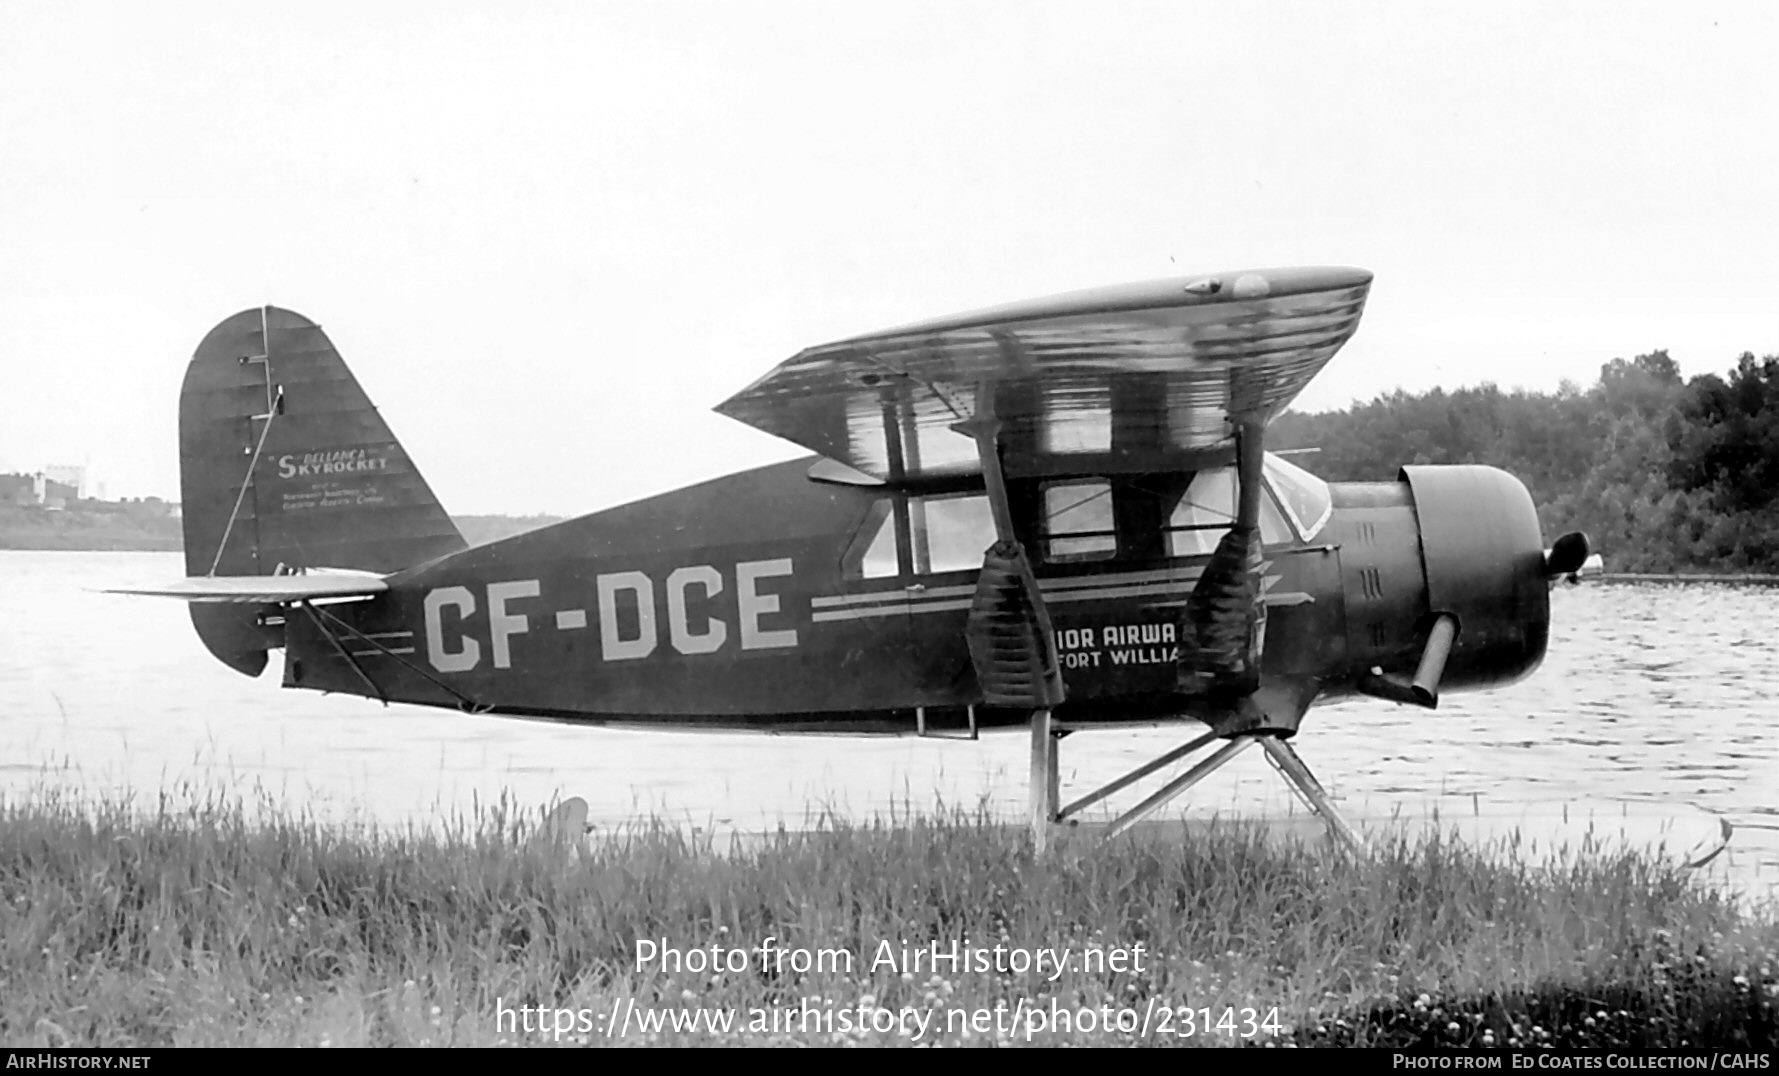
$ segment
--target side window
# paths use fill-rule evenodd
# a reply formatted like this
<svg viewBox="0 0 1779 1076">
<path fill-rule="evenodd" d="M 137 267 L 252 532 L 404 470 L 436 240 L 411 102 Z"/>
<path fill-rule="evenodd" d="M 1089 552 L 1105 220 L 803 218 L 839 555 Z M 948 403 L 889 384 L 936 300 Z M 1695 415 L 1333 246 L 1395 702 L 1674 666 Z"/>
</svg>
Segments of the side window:
<svg viewBox="0 0 1779 1076">
<path fill-rule="evenodd" d="M 920 575 L 979 569 L 985 552 L 996 538 L 987 496 L 978 495 L 907 498 L 908 529 L 905 533 L 899 523 L 894 497 L 880 498 L 854 538 L 845 561 L 846 576 L 871 580 L 897 578 L 901 573 L 902 543 L 906 541 L 913 573 Z"/>
<path fill-rule="evenodd" d="M 1265 546 L 1285 545 L 1292 544 L 1294 540 L 1293 532 L 1284 519 L 1273 496 L 1263 489 L 1260 506 L 1260 516 L 1259 521 L 1262 541 Z"/>
<path fill-rule="evenodd" d="M 1171 514 L 1168 525 L 1169 555 L 1176 557 L 1203 556 L 1210 554 L 1234 519 L 1235 507 L 1235 486 L 1233 469 L 1199 471 Z"/>
<path fill-rule="evenodd" d="M 982 565 L 984 553 L 995 540 L 994 523 L 986 494 L 947 497 L 916 497 L 909 500 L 914 572 L 919 575 L 979 569 Z"/>
<path fill-rule="evenodd" d="M 1233 467 L 1198 472 L 1172 513 L 1168 525 L 1169 556 L 1180 557 L 1209 556 L 1234 520 L 1236 509 L 1236 482 Z M 1271 495 L 1263 490 L 1261 499 L 1260 524 L 1262 542 L 1267 545 L 1289 544 L 1292 535 Z"/>
<path fill-rule="evenodd" d="M 1102 480 L 1081 482 L 1057 483 L 1044 486 L 1044 511 L 1045 559 L 1052 564 L 1112 558 L 1118 552 L 1110 484 Z"/>
<path fill-rule="evenodd" d="M 894 514 L 888 511 L 873 514 L 877 515 L 875 536 L 868 541 L 860 561 L 858 574 L 867 579 L 892 578 L 899 574 L 898 531 Z"/>
</svg>

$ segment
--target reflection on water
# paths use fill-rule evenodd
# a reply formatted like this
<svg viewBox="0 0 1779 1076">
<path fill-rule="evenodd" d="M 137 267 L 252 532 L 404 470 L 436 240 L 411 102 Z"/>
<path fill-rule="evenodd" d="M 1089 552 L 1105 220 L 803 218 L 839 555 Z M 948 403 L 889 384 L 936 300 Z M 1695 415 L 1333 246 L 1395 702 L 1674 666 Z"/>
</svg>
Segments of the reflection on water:
<svg viewBox="0 0 1779 1076">
<path fill-rule="evenodd" d="M 988 802 L 1012 820 L 1023 814 L 1027 742 L 1021 733 L 974 742 L 619 732 L 530 723 L 279 690 L 275 671 L 251 681 L 212 661 L 193 634 L 182 604 L 93 593 L 106 585 L 176 578 L 182 570 L 177 554 L 0 553 L 0 788 L 12 792 L 56 782 L 91 790 L 156 789 L 185 782 L 271 796 L 326 817 L 419 820 L 510 797 L 529 806 L 567 795 L 584 795 L 598 820 L 616 822 L 651 812 L 698 825 L 754 827 L 799 823 L 826 807 L 857 817 L 901 806 Z M 1396 799 L 1456 794 L 1494 805 L 1612 800 L 1704 807 L 1738 823 L 1731 870 L 1766 887 L 1779 882 L 1779 755 L 1770 700 L 1779 694 L 1779 589 L 1590 585 L 1554 594 L 1552 644 L 1544 668 L 1519 685 L 1496 692 L 1448 697 L 1436 713 L 1379 703 L 1349 703 L 1313 711 L 1297 744 L 1306 759 L 1343 801 L 1368 807 Z M 1065 799 L 1154 756 L 1185 736 L 1154 730 L 1073 736 L 1063 744 Z M 1258 752 L 1249 752 L 1197 790 L 1191 812 L 1274 812 L 1287 795 Z"/>
</svg>

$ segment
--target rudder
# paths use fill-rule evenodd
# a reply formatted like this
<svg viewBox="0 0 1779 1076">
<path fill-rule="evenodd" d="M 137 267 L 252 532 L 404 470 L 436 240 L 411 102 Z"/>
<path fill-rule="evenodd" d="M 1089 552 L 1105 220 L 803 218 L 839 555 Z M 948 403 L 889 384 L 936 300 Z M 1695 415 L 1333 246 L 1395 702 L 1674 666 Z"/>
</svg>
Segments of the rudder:
<svg viewBox="0 0 1779 1076">
<path fill-rule="evenodd" d="M 188 366 L 180 400 L 180 439 L 185 561 L 187 576 L 269 575 L 282 570 L 321 567 L 391 572 L 465 548 L 462 536 L 320 327 L 298 313 L 266 306 L 225 319 L 205 337 Z M 258 609 L 194 604 L 191 611 L 200 635 L 219 659 L 252 676 L 264 667 L 267 646 L 278 645 L 259 624 Z"/>
</svg>

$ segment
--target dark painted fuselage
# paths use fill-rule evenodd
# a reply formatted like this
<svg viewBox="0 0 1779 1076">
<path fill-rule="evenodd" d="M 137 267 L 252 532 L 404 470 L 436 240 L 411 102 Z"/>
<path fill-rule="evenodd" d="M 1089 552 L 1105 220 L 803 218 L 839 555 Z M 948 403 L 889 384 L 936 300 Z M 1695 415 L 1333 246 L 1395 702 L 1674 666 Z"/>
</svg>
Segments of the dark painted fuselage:
<svg viewBox="0 0 1779 1076">
<path fill-rule="evenodd" d="M 285 626 L 286 686 L 590 723 L 822 732 L 949 732 L 1027 723 L 1029 712 L 982 707 L 964 630 L 982 552 L 993 540 L 978 478 L 923 492 L 813 480 L 806 460 L 748 471 L 460 552 L 396 573 L 378 598 L 322 607 L 354 630 L 325 632 L 311 619 L 292 614 Z M 1408 468 L 1398 482 L 1324 486 L 1312 479 L 1285 490 L 1269 468 L 1266 534 L 1264 681 L 1304 700 L 1351 693 L 1366 671 L 1412 669 L 1433 614 L 1449 612 L 1461 625 L 1444 680 L 1446 690 L 1488 686 L 1522 677 L 1542 660 L 1549 613 L 1542 546 L 1530 499 L 1517 480 L 1487 467 Z M 1219 533 L 1178 506 L 1194 475 L 1155 475 L 1015 484 L 1016 520 L 1050 611 L 1068 695 L 1057 719 L 1082 724 L 1148 723 L 1201 716 L 1175 692 L 1179 613 Z M 1070 511 L 1098 502 L 1085 524 Z"/>
</svg>

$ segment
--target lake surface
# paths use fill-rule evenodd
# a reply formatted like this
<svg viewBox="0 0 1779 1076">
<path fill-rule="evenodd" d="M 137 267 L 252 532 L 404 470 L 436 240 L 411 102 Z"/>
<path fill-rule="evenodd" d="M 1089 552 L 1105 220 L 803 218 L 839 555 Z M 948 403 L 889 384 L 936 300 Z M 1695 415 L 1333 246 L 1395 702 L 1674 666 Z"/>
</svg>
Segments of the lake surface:
<svg viewBox="0 0 1779 1076">
<path fill-rule="evenodd" d="M 991 735 L 976 743 L 894 739 L 625 732 L 527 722 L 280 689 L 278 656 L 258 681 L 242 677 L 209 658 L 179 602 L 95 593 L 105 586 L 174 580 L 183 574 L 177 553 L 0 552 L 0 794 L 15 797 L 57 787 L 107 794 L 188 786 L 258 796 L 328 819 L 423 822 L 508 798 L 528 809 L 571 794 L 587 798 L 595 821 L 617 823 L 652 814 L 694 826 L 753 830 L 802 823 L 827 808 L 857 819 L 896 810 L 986 802 L 1010 821 L 1024 817 L 1028 742 L 1024 733 Z M 1652 810 L 1698 806 L 1738 825 L 1729 852 L 1713 867 L 1746 892 L 1773 893 L 1779 879 L 1779 590 L 1753 587 L 1589 584 L 1555 591 L 1550 657 L 1531 679 L 1498 692 L 1449 696 L 1432 712 L 1377 701 L 1312 710 L 1295 745 L 1348 810 L 1376 811 L 1394 802 L 1456 795 L 1493 809 L 1613 800 Z M 1074 735 L 1063 742 L 1064 801 L 1184 741 L 1187 729 Z M 1174 805 L 1175 814 L 1273 815 L 1290 799 L 1260 752 L 1250 751 Z M 1128 807 L 1153 784 L 1117 797 Z"/>
</svg>

